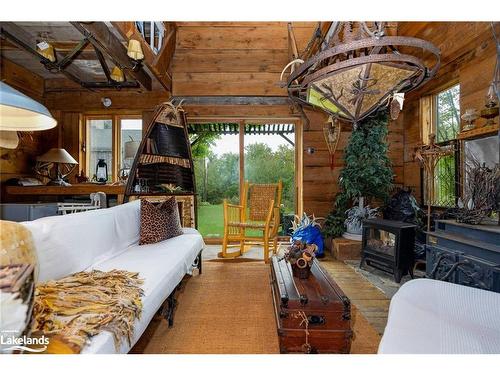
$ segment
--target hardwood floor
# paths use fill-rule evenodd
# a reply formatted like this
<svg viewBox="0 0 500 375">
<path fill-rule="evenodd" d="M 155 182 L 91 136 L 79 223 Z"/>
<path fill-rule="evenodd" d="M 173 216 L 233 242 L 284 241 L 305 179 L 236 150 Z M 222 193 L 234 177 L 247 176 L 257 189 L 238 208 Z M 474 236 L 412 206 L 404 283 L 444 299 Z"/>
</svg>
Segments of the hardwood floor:
<svg viewBox="0 0 500 375">
<path fill-rule="evenodd" d="M 363 315 L 366 319 L 377 331 L 382 336 L 387 322 L 387 318 L 390 300 L 386 295 L 353 269 L 343 262 L 334 259 L 329 257 L 321 260 L 321 265 L 332 275 L 334 279 L 351 301 Z"/>
</svg>

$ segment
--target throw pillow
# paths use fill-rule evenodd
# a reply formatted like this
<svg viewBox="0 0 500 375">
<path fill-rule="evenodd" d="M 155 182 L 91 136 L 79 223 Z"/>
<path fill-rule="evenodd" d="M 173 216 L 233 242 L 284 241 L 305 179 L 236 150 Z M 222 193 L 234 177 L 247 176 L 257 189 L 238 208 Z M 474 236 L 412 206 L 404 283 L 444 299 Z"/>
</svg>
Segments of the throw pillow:
<svg viewBox="0 0 500 375">
<path fill-rule="evenodd" d="M 159 202 L 152 202 L 145 199 L 141 199 L 140 239 L 139 241 L 139 245 L 150 244 L 156 243 L 183 234 L 180 222 L 179 212 L 175 198 L 170 198 L 165 201 Z"/>
</svg>

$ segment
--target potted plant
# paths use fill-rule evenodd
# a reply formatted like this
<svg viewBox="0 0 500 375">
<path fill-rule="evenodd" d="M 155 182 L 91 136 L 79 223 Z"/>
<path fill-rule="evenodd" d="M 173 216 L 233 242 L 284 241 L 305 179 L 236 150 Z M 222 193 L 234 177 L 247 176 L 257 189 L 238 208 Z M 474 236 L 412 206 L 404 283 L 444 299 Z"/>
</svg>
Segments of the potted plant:
<svg viewBox="0 0 500 375">
<path fill-rule="evenodd" d="M 388 116 L 387 109 L 379 111 L 374 115 L 354 126 L 349 142 L 344 152 L 345 166 L 341 172 L 339 182 L 341 192 L 336 200 L 336 207 L 337 211 L 348 209 L 351 201 L 359 204 L 346 212 L 345 226 L 349 226 L 347 233 L 353 234 L 355 238 L 360 238 L 362 220 L 374 216 L 377 210 L 364 205 L 365 200 L 373 198 L 385 201 L 388 197 L 392 185 L 393 173 L 388 155 L 387 132 Z"/>
<path fill-rule="evenodd" d="M 323 235 L 324 239 L 324 244 L 325 248 L 331 252 L 333 248 L 332 242 L 335 237 L 341 237 L 346 230 L 345 223 L 346 217 L 345 210 L 341 211 L 336 209 L 330 212 L 326 217 L 323 223 L 321 231 Z"/>
<path fill-rule="evenodd" d="M 347 218 L 345 219 L 346 232 L 341 235 L 345 238 L 360 241 L 362 238 L 362 220 L 367 219 L 375 218 L 378 212 L 378 208 L 370 208 L 370 205 L 364 206 L 362 204 L 363 200 L 360 200 L 360 204 L 352 207 L 346 211 Z"/>
</svg>

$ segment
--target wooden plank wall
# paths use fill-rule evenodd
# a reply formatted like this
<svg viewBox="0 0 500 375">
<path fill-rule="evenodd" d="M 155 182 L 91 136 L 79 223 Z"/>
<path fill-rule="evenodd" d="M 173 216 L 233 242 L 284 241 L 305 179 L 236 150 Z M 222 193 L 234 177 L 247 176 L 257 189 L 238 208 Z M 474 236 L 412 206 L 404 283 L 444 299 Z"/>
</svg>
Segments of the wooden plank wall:
<svg viewBox="0 0 500 375">
<path fill-rule="evenodd" d="M 325 216 L 332 209 L 335 196 L 339 191 L 338 181 L 341 170 L 344 166 L 343 153 L 348 143 L 352 128 L 350 124 L 342 123 L 341 137 L 334 156 L 334 169 L 330 169 L 330 162 L 329 153 L 323 135 L 323 126 L 328 117 L 320 111 L 305 111 L 310 121 L 310 130 L 303 133 L 303 192 L 304 210 L 309 214 L 313 213 L 317 216 Z M 388 127 L 389 156 L 391 160 L 394 175 L 394 182 L 402 185 L 404 180 L 403 171 L 403 129 L 401 123 L 390 121 Z M 306 152 L 311 146 L 316 150 L 312 155 Z"/>
<path fill-rule="evenodd" d="M 280 72 L 290 60 L 287 23 L 283 22 L 190 22 L 186 23 L 177 23 L 177 44 L 172 66 L 173 96 L 208 95 L 286 96 L 285 90 L 279 86 Z M 317 23 L 313 22 L 294 22 L 293 24 L 298 50 L 301 51 L 305 48 L 312 36 Z"/>
<path fill-rule="evenodd" d="M 404 104 L 404 109 L 396 123 L 403 129 L 404 143 L 404 159 L 403 168 L 404 184 L 413 188 L 417 199 L 421 200 L 421 172 L 419 164 L 413 160 L 415 147 L 422 143 L 422 121 L 420 113 L 420 98 L 440 90 L 453 83 L 460 83 L 460 108 L 462 113 L 468 108 L 475 108 L 479 110 L 484 106 L 484 99 L 488 86 L 492 80 L 495 63 L 495 47 L 490 23 L 482 22 L 403 22 L 398 24 L 398 34 L 414 36 L 428 40 L 441 49 L 442 57 L 442 65 L 436 77 L 423 86 L 419 90 L 409 94 Z"/>
</svg>

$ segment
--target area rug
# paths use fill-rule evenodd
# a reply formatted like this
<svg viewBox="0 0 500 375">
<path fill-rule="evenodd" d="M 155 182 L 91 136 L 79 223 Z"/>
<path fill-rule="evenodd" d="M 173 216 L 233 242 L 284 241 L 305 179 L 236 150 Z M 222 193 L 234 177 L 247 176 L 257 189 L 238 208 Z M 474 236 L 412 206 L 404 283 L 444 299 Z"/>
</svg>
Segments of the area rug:
<svg viewBox="0 0 500 375">
<path fill-rule="evenodd" d="M 143 336 L 130 352 L 132 353 L 166 354 L 171 353 L 194 354 L 272 354 L 279 353 L 278 337 L 276 331 L 269 279 L 269 266 L 261 262 L 204 262 L 202 275 L 197 275 L 187 280 L 178 297 L 178 306 L 175 313 L 174 326 L 169 328 L 165 320 L 158 316 L 151 322 Z M 353 310 L 355 338 L 352 345 L 351 353 L 375 353 L 378 345 L 379 336 L 361 314 Z"/>
</svg>

